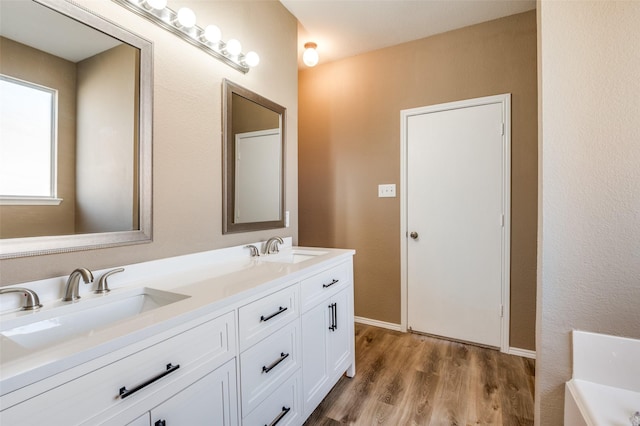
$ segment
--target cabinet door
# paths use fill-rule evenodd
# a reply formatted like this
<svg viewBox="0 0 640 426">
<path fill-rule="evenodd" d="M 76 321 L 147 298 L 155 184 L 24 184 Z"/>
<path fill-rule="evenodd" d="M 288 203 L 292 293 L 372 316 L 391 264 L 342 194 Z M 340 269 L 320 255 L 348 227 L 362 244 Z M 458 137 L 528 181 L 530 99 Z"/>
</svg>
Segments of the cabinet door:
<svg viewBox="0 0 640 426">
<path fill-rule="evenodd" d="M 237 415 L 237 403 L 235 367 L 235 360 L 231 360 L 224 365 L 196 382 L 175 395 L 157 407 L 151 410 L 151 426 L 213 425 L 218 426 L 229 426 L 238 424 Z"/>
<path fill-rule="evenodd" d="M 347 290 L 343 290 L 330 299 L 334 312 L 332 312 L 333 317 L 329 324 L 333 325 L 332 329 L 328 329 L 328 344 L 327 344 L 329 377 L 337 374 L 342 374 L 346 368 L 351 352 L 350 346 L 351 332 L 353 319 L 349 314 L 349 294 Z"/>
<path fill-rule="evenodd" d="M 305 413 L 309 407 L 315 407 L 324 397 L 323 388 L 329 379 L 327 353 L 327 341 L 331 316 L 331 309 L 329 301 L 320 304 L 306 313 L 302 317 L 302 343 L 303 347 L 302 351 L 303 391 L 303 402 Z"/>
</svg>

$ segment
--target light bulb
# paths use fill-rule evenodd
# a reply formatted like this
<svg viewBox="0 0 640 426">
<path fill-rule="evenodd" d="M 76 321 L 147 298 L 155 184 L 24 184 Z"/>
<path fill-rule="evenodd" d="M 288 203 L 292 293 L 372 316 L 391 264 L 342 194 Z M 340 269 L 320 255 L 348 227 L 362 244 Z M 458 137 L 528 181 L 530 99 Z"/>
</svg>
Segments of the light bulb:
<svg viewBox="0 0 640 426">
<path fill-rule="evenodd" d="M 153 9 L 157 10 L 161 10 L 165 8 L 167 5 L 167 0 L 146 0 L 146 4 Z"/>
<path fill-rule="evenodd" d="M 232 56 L 237 56 L 241 53 L 242 49 L 241 44 L 238 40 L 234 39 L 231 39 L 227 41 L 226 46 L 226 51 Z"/>
<path fill-rule="evenodd" d="M 222 36 L 220 28 L 215 25 L 209 25 L 205 28 L 204 33 L 204 38 L 208 41 L 212 43 L 217 43 L 221 40 Z"/>
<path fill-rule="evenodd" d="M 183 7 L 178 10 L 177 15 L 177 20 L 180 25 L 185 28 L 191 28 L 195 26 L 196 22 L 196 17 L 194 12 L 190 8 Z"/>
<path fill-rule="evenodd" d="M 305 49 L 303 56 L 303 61 L 307 66 L 312 67 L 317 64 L 319 60 L 319 56 L 316 49 L 318 44 L 310 42 L 304 45 Z"/>
<path fill-rule="evenodd" d="M 244 60 L 246 64 L 250 67 L 254 67 L 258 65 L 260 60 L 259 56 L 256 52 L 252 51 L 249 51 L 245 56 Z"/>
</svg>

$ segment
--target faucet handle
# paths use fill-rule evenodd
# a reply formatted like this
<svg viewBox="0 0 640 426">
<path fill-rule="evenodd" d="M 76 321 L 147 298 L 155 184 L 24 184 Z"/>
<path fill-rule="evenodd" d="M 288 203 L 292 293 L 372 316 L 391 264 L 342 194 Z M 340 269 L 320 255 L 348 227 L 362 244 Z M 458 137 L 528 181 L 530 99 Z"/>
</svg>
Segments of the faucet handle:
<svg viewBox="0 0 640 426">
<path fill-rule="evenodd" d="M 99 280 L 98 285 L 94 293 L 99 294 L 105 294 L 111 291 L 108 287 L 108 283 L 107 281 L 108 277 L 116 273 L 122 272 L 126 269 L 122 268 L 118 268 L 113 270 L 112 270 L 105 273 L 101 276 Z"/>
<path fill-rule="evenodd" d="M 258 248 L 254 245 L 248 245 L 244 247 L 247 248 L 250 250 L 250 256 L 253 257 L 259 257 L 260 255 Z"/>
<path fill-rule="evenodd" d="M 14 288 L 0 289 L 0 294 L 13 293 L 23 293 L 26 298 L 24 305 L 22 306 L 22 310 L 28 311 L 29 310 L 33 310 L 43 307 L 39 300 L 39 298 L 35 291 L 26 288 L 16 287 Z"/>
</svg>

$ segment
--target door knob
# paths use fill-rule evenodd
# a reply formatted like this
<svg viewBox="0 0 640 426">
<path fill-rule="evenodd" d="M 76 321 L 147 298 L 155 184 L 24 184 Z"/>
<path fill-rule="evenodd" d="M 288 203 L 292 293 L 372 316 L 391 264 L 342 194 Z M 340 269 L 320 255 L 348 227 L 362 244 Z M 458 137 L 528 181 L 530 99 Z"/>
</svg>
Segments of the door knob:
<svg viewBox="0 0 640 426">
<path fill-rule="evenodd" d="M 410 237 L 415 240 L 418 238 L 418 233 L 414 231 L 410 233 Z"/>
</svg>

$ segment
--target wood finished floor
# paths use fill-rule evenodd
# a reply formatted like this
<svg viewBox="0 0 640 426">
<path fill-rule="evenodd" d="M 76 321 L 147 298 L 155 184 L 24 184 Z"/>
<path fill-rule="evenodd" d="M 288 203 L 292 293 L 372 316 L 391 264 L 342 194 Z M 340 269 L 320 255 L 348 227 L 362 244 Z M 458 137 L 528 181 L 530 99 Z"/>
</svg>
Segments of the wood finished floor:
<svg viewBox="0 0 640 426">
<path fill-rule="evenodd" d="M 415 334 L 403 333 L 361 324 L 355 325 L 356 352 L 356 376 L 351 380 L 344 375 L 306 422 L 304 426 L 361 425 L 383 425 L 394 426 L 417 425 L 533 425 L 533 403 L 535 364 L 533 360 L 505 354 L 496 351 Z"/>
</svg>

